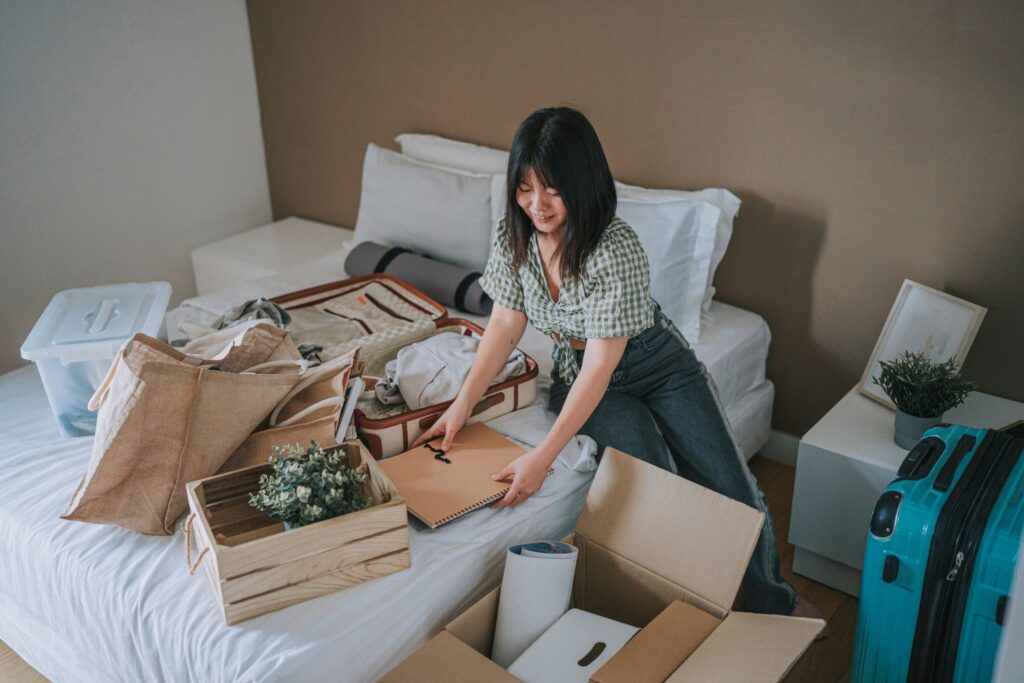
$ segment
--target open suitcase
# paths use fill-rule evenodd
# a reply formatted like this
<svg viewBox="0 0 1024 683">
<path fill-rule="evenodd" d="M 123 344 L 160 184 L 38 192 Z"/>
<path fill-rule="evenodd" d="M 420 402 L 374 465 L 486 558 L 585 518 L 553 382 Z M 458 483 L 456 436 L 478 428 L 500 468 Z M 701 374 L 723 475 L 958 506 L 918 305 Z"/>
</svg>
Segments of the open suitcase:
<svg viewBox="0 0 1024 683">
<path fill-rule="evenodd" d="M 296 343 L 322 346 L 324 361 L 359 346 L 360 371 L 367 386 L 354 415 L 354 423 L 359 437 L 378 460 L 407 450 L 415 439 L 434 423 L 449 406 L 451 401 L 411 410 L 406 405 L 385 406 L 374 399 L 373 385 L 384 373 L 384 366 L 405 346 L 443 332 L 452 332 L 480 337 L 484 329 L 469 320 L 449 317 L 445 307 L 409 283 L 384 273 L 377 273 L 326 284 L 273 298 L 292 315 L 291 328 Z M 537 363 L 526 354 L 526 371 L 490 387 L 475 407 L 469 422 L 486 421 L 531 404 L 536 396 Z"/>
<path fill-rule="evenodd" d="M 897 479 L 882 493 L 872 516 L 866 547 L 851 681 L 865 683 L 879 681 L 945 682 L 990 681 L 1024 526 L 1024 440 L 993 430 L 941 425 L 926 432 L 901 465 Z"/>
</svg>

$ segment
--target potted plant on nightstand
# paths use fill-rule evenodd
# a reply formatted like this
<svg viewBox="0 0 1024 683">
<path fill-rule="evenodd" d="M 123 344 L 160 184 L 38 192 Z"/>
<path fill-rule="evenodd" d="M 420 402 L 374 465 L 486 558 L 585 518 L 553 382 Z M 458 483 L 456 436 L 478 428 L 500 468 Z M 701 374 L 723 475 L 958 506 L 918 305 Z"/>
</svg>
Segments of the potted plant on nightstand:
<svg viewBox="0 0 1024 683">
<path fill-rule="evenodd" d="M 894 440 L 902 448 L 911 449 L 925 430 L 941 422 L 944 413 L 961 404 L 969 393 L 976 388 L 974 383 L 963 378 L 955 361 L 950 359 L 942 363 L 933 362 L 924 353 L 905 351 L 892 361 L 879 361 L 882 369 L 878 377 L 872 377 L 872 382 L 879 385 L 897 407 Z"/>
</svg>

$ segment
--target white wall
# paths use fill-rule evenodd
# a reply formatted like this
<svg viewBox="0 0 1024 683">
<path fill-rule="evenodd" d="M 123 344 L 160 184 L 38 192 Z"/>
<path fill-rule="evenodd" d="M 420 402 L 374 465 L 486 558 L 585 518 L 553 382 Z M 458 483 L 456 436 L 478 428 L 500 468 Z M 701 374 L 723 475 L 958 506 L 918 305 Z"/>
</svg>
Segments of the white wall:
<svg viewBox="0 0 1024 683">
<path fill-rule="evenodd" d="M 173 284 L 173 302 L 195 294 L 189 252 L 199 245 L 270 221 L 271 213 L 247 14 L 244 0 L 26 1 L 0 0 L 0 373 L 22 364 L 18 349 L 53 294 L 67 288 L 131 281 L 165 280 Z"/>
</svg>

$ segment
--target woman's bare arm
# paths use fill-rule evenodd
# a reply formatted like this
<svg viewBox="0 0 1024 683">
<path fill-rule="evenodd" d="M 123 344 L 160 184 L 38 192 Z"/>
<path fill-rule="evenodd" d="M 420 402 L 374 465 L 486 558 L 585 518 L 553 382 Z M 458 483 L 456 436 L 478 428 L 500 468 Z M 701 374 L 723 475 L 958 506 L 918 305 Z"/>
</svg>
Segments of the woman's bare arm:
<svg viewBox="0 0 1024 683">
<path fill-rule="evenodd" d="M 534 449 L 519 457 L 503 470 L 491 477 L 495 480 L 506 480 L 511 477 L 512 483 L 504 498 L 491 506 L 495 508 L 518 505 L 542 487 L 548 469 L 561 451 L 591 415 L 603 397 L 610 382 L 611 376 L 625 350 L 627 337 L 611 338 L 597 338 L 588 340 L 581 370 L 571 387 L 559 416 L 543 441 Z"/>
<path fill-rule="evenodd" d="M 609 338 L 594 338 L 587 341 L 580 373 L 573 383 L 558 417 L 546 437 L 536 449 L 550 459 L 548 464 L 554 460 L 569 441 L 577 433 L 599 404 L 610 382 L 613 371 L 618 364 L 625 350 L 627 342 L 627 337 L 613 337 Z"/>
<path fill-rule="evenodd" d="M 457 396 L 442 416 L 414 442 L 413 447 L 443 434 L 441 449 L 447 451 L 457 433 L 472 414 L 472 409 L 481 398 L 520 340 L 526 328 L 527 320 L 525 313 L 495 304 L 488 324 L 481 339 L 472 367 Z"/>
<path fill-rule="evenodd" d="M 481 399 L 494 378 L 507 361 L 521 339 L 526 329 L 527 317 L 524 312 L 511 309 L 495 304 L 490 319 L 482 337 L 471 369 L 459 392 L 456 401 L 460 401 L 471 408 Z"/>
</svg>

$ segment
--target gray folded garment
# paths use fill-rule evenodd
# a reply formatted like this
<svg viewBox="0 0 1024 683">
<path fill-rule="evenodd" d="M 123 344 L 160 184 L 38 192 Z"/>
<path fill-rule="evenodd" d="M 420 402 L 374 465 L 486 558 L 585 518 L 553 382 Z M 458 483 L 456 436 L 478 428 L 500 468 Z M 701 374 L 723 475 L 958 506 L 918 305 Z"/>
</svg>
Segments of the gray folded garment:
<svg viewBox="0 0 1024 683">
<path fill-rule="evenodd" d="M 450 332 L 445 332 L 402 348 L 395 359 L 388 362 L 385 368 L 385 376 L 378 381 L 374 389 L 377 397 L 382 403 L 391 404 L 404 401 L 412 410 L 449 401 L 456 397 L 472 366 L 479 344 L 479 338 Z M 524 373 L 527 368 L 525 357 L 522 351 L 515 349 L 490 384 L 495 384 Z"/>
<path fill-rule="evenodd" d="M 176 340 L 172 345 L 181 347 L 216 331 L 244 324 L 256 320 L 265 320 L 279 328 L 287 328 L 291 320 L 289 313 L 277 304 L 261 297 L 236 306 L 227 308 L 224 314 L 207 325 L 202 324 L 186 319 L 179 324 L 179 331 L 185 334 L 185 338 Z"/>
<path fill-rule="evenodd" d="M 401 247 L 390 247 L 371 242 L 363 242 L 353 247 L 345 261 L 345 270 L 351 277 L 383 272 L 405 280 L 447 307 L 451 306 L 471 314 L 480 315 L 489 315 L 494 303 L 479 285 L 480 273 L 415 254 Z"/>
</svg>

